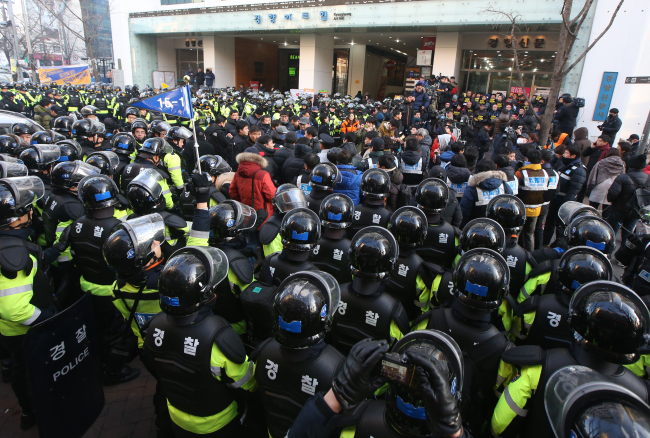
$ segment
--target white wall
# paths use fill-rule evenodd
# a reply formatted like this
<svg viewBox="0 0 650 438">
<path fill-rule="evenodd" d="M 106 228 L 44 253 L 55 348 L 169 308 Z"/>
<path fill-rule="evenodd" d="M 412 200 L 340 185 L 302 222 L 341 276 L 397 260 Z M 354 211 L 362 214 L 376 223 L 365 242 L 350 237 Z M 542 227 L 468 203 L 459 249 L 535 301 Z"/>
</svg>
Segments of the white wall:
<svg viewBox="0 0 650 438">
<path fill-rule="evenodd" d="M 628 138 L 631 133 L 641 134 L 650 110 L 650 84 L 635 85 L 625 84 L 625 77 L 650 76 L 650 22 L 648 16 L 650 6 L 647 0 L 626 0 L 609 31 L 594 47 L 587 55 L 577 95 L 586 99 L 586 106 L 579 113 L 578 127 L 588 127 L 590 137 L 601 133 L 595 126 L 602 123 L 592 120 L 604 71 L 619 72 L 610 108 L 618 108 L 620 112 L 619 116 L 623 123 L 617 138 Z M 613 8 L 617 2 L 602 0 L 598 2 L 590 39 L 590 43 L 600 34 L 610 21 Z"/>
<path fill-rule="evenodd" d="M 445 76 L 452 76 L 459 77 L 460 69 L 460 64 L 462 52 L 463 36 L 458 32 L 438 32 L 436 36 L 436 44 L 432 70 L 432 74 L 436 76 L 441 73 Z"/>
<path fill-rule="evenodd" d="M 351 95 L 355 95 L 358 88 L 365 92 L 364 76 L 365 70 L 366 50 L 366 46 L 361 44 L 350 46 L 349 61 L 348 84 L 348 89 L 347 94 Z"/>
<path fill-rule="evenodd" d="M 331 93 L 332 79 L 332 67 L 334 40 L 332 35 L 305 34 L 300 36 L 300 57 L 299 80 L 299 88 L 307 88 L 313 89 L 317 92 L 320 90 L 327 90 Z"/>
</svg>

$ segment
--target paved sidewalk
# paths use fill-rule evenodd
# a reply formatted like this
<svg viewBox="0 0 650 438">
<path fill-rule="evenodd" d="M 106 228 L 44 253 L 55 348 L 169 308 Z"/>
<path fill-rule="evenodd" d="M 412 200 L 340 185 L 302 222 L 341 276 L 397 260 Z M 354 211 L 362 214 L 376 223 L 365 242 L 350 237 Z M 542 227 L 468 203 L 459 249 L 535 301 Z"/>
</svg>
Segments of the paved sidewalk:
<svg viewBox="0 0 650 438">
<path fill-rule="evenodd" d="M 155 427 L 153 423 L 154 417 L 153 398 L 156 384 L 155 380 L 146 370 L 140 360 L 136 359 L 130 365 L 140 369 L 141 373 L 137 379 L 124 384 L 104 387 L 105 405 L 99 417 L 83 438 L 156 438 Z M 10 385 L 0 382 L 0 438 L 39 438 L 37 425 L 25 433 L 19 429 L 21 411 Z"/>
</svg>

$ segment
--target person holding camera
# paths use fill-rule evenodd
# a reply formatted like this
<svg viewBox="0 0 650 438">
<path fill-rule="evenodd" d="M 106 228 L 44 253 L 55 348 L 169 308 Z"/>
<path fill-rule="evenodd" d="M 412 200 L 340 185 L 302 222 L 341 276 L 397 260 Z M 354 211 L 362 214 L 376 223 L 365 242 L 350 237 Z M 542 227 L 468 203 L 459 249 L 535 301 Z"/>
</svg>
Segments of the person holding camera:
<svg viewBox="0 0 650 438">
<path fill-rule="evenodd" d="M 610 144 L 615 144 L 614 142 L 616 135 L 619 131 L 622 125 L 622 120 L 618 117 L 619 111 L 616 107 L 609 110 L 608 116 L 602 124 L 597 126 L 597 127 L 602 133 L 610 138 Z"/>
<path fill-rule="evenodd" d="M 572 97 L 567 94 L 562 97 L 564 105 L 558 109 L 553 119 L 553 124 L 562 132 L 571 136 L 576 125 L 576 119 L 578 115 L 579 108 L 574 105 Z"/>
</svg>

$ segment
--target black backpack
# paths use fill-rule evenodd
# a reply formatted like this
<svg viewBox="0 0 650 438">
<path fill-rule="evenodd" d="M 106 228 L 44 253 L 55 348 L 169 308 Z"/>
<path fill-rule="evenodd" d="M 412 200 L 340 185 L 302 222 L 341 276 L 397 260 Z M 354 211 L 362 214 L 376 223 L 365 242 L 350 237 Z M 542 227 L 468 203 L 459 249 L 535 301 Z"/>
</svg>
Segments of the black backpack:
<svg viewBox="0 0 650 438">
<path fill-rule="evenodd" d="M 641 219 L 641 210 L 645 207 L 650 206 L 650 191 L 648 187 L 648 181 L 650 178 L 649 176 L 644 184 L 640 185 L 632 178 L 630 179 L 636 188 L 624 205 L 624 211 L 626 212 L 626 216 L 630 218 Z"/>
<path fill-rule="evenodd" d="M 410 205 L 412 198 L 412 191 L 411 187 L 410 187 L 405 184 L 401 184 L 397 186 L 398 192 L 396 202 L 396 209 L 401 207 Z"/>
</svg>

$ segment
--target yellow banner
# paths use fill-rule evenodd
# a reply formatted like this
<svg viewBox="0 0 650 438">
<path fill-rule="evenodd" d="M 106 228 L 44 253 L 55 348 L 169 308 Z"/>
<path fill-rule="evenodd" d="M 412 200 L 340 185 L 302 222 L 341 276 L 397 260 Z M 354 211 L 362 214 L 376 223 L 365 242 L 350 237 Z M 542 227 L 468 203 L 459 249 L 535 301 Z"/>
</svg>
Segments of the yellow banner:
<svg viewBox="0 0 650 438">
<path fill-rule="evenodd" d="M 63 85 L 67 84 L 71 85 L 90 84 L 91 82 L 89 66 L 85 65 L 78 65 L 74 66 L 43 67 L 38 69 L 39 79 L 42 84 L 50 84 L 55 83 L 59 85 Z"/>
</svg>

